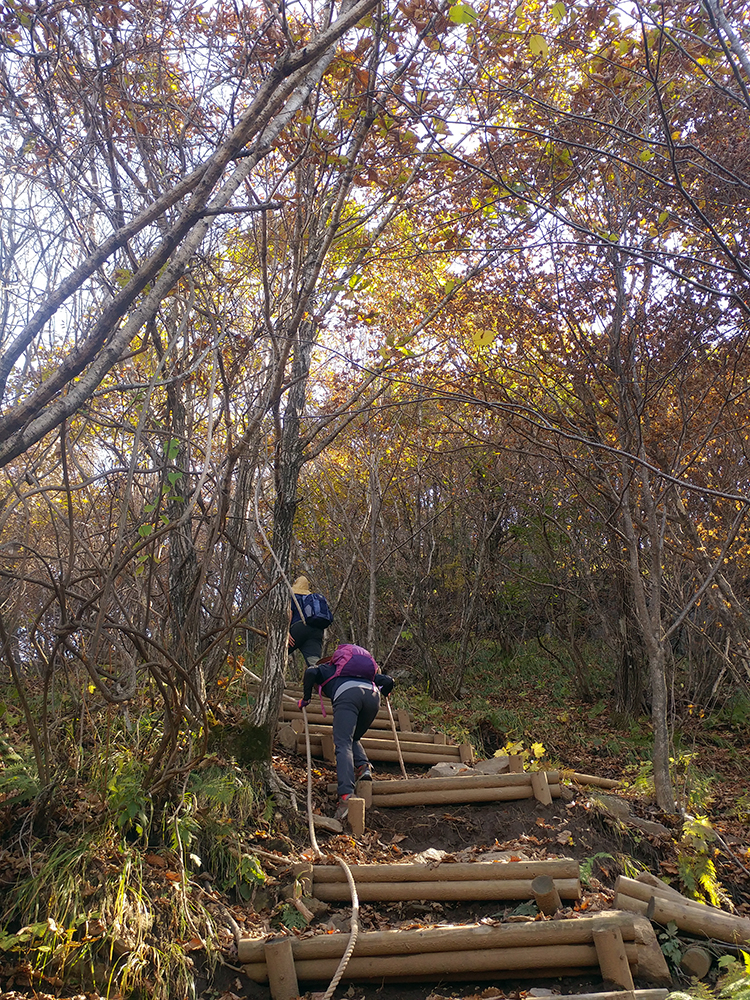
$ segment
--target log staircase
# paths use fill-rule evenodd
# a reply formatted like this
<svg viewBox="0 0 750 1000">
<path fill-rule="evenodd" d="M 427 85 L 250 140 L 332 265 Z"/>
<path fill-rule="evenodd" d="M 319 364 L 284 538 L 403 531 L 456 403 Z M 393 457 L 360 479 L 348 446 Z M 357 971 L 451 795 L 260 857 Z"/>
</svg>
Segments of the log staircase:
<svg viewBox="0 0 750 1000">
<path fill-rule="evenodd" d="M 399 738 L 399 745 L 404 762 L 408 764 L 431 766 L 439 762 L 473 763 L 473 750 L 470 744 L 457 745 L 442 732 L 414 732 L 412 715 L 408 712 L 399 708 L 393 714 Z M 307 712 L 312 755 L 335 765 L 335 757 L 332 734 L 332 714 L 330 708 L 324 708 L 314 695 Z M 399 762 L 398 750 L 392 733 L 390 716 L 385 706 L 381 708 L 366 737 L 360 742 L 372 762 Z M 292 701 L 285 701 L 282 705 L 279 718 L 279 741 L 288 749 L 305 754 L 305 736 L 302 712 Z M 302 696 L 301 689 L 288 688 L 287 692 L 297 700 Z"/>
<path fill-rule="evenodd" d="M 604 982 L 600 993 L 580 995 L 570 1000 L 664 1000 L 671 977 L 651 921 L 673 921 L 690 932 L 737 942 L 750 942 L 750 922 L 688 900 L 653 876 L 617 880 L 615 909 L 586 916 L 560 910 L 581 898 L 579 865 L 570 858 L 535 861 L 478 861 L 466 863 L 351 865 L 351 872 L 361 902 L 534 901 L 545 919 L 491 924 L 446 924 L 416 929 L 360 932 L 341 982 L 433 982 L 552 978 L 600 974 Z M 448 804 L 498 802 L 535 797 L 542 807 L 560 795 L 564 781 L 597 778 L 558 771 L 522 772 L 520 759 L 510 762 L 516 772 L 499 774 L 471 772 L 473 753 L 438 733 L 414 733 L 414 720 L 402 709 L 395 714 L 404 761 L 419 766 L 447 761 L 465 766 L 467 773 L 443 778 L 381 779 L 360 783 L 350 803 L 350 820 L 354 837 L 364 833 L 366 810 Z M 257 983 L 269 985 L 271 1000 L 293 1000 L 299 996 L 300 984 L 327 984 L 335 974 L 350 939 L 347 933 L 324 933 L 302 938 L 291 935 L 241 939 L 237 947 L 244 974 Z M 326 903 L 349 902 L 350 890 L 342 867 L 307 863 L 294 866 L 295 881 L 305 898 Z M 362 741 L 370 760 L 391 761 L 399 759 L 388 714 L 382 710 L 368 738 Z M 314 703 L 308 709 L 312 754 L 334 763 L 330 720 Z M 303 714 L 287 701 L 279 719 L 279 738 L 291 751 L 305 752 Z"/>
</svg>

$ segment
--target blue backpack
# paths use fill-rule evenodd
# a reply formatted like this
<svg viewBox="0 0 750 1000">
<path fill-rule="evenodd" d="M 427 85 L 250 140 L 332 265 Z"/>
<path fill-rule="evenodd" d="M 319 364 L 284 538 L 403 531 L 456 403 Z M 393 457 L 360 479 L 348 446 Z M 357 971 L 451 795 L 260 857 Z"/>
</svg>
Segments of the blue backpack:
<svg viewBox="0 0 750 1000">
<path fill-rule="evenodd" d="M 308 626 L 315 628 L 325 629 L 331 626 L 333 622 L 333 616 L 325 597 L 321 594 L 310 594 L 306 595 L 297 595 L 305 621 Z"/>
</svg>

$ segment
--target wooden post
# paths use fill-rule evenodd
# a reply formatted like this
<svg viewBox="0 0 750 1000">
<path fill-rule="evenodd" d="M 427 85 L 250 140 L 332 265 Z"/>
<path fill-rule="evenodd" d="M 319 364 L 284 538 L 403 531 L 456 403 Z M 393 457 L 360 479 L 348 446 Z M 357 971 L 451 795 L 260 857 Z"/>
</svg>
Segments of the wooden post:
<svg viewBox="0 0 750 1000">
<path fill-rule="evenodd" d="M 632 967 L 636 976 L 655 984 L 666 985 L 671 985 L 672 977 L 664 955 L 658 942 L 654 928 L 650 921 L 645 916 L 636 915 L 632 916 L 637 966 Z M 627 939 L 625 929 L 622 936 Z"/>
<path fill-rule="evenodd" d="M 277 738 L 280 744 L 286 749 L 292 751 L 296 749 L 297 741 L 297 734 L 292 726 L 287 723 L 283 723 L 277 730 Z"/>
<path fill-rule="evenodd" d="M 409 712 L 402 709 L 397 709 L 396 714 L 399 730 L 402 732 L 412 732 L 412 726 Z"/>
<path fill-rule="evenodd" d="M 264 945 L 264 954 L 272 1000 L 296 1000 L 299 996 L 299 990 L 292 949 L 292 942 L 290 937 L 283 937 L 266 941 Z"/>
<path fill-rule="evenodd" d="M 359 781 L 356 786 L 355 793 L 356 795 L 364 800 L 366 809 L 372 808 L 373 792 L 373 781 Z"/>
<path fill-rule="evenodd" d="M 365 829 L 365 799 L 354 795 L 348 799 L 348 821 L 353 835 L 356 837 L 362 836 Z"/>
<path fill-rule="evenodd" d="M 336 761 L 335 749 L 332 735 L 324 734 L 321 738 L 324 759 L 328 762 L 335 763 Z"/>
<path fill-rule="evenodd" d="M 698 945 L 691 945 L 685 951 L 680 962 L 680 967 L 682 971 L 689 975 L 698 979 L 703 979 L 708 973 L 712 964 L 712 957 L 708 950 Z"/>
<path fill-rule="evenodd" d="M 535 798 L 543 805 L 551 805 L 552 801 L 547 775 L 545 771 L 531 772 L 531 782 Z"/>
<path fill-rule="evenodd" d="M 523 755 L 509 755 L 509 771 L 512 773 L 520 773 L 524 771 L 523 760 Z"/>
<path fill-rule="evenodd" d="M 433 738 L 432 743 L 438 745 L 446 745 L 447 741 L 445 733 L 437 732 L 433 734 Z"/>
<path fill-rule="evenodd" d="M 459 755 L 461 763 L 472 764 L 474 759 L 473 748 L 471 744 L 466 743 L 459 746 Z"/>
<path fill-rule="evenodd" d="M 543 914 L 547 916 L 553 916 L 562 906 L 560 895 L 553 880 L 549 875 L 542 874 L 535 877 L 531 883 L 531 889 L 538 907 Z"/>
<path fill-rule="evenodd" d="M 609 927 L 594 930 L 593 939 L 602 975 L 605 980 L 626 990 L 634 990 L 634 984 L 620 927 Z"/>
</svg>

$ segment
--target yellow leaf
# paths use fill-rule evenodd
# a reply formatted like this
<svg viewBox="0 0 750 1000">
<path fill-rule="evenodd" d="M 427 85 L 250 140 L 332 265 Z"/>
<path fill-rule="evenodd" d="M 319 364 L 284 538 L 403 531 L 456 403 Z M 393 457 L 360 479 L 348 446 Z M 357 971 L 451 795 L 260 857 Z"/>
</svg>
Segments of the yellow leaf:
<svg viewBox="0 0 750 1000">
<path fill-rule="evenodd" d="M 477 330 L 472 335 L 472 340 L 476 347 L 482 347 L 487 346 L 493 342 L 496 336 L 495 330 Z"/>
<path fill-rule="evenodd" d="M 549 47 L 544 37 L 538 33 L 530 37 L 529 48 L 532 56 L 539 56 L 544 59 L 549 58 Z"/>
<path fill-rule="evenodd" d="M 565 17 L 566 11 L 565 3 L 561 0 L 558 0 L 553 6 L 550 11 L 550 13 L 555 20 L 559 23 Z"/>
</svg>

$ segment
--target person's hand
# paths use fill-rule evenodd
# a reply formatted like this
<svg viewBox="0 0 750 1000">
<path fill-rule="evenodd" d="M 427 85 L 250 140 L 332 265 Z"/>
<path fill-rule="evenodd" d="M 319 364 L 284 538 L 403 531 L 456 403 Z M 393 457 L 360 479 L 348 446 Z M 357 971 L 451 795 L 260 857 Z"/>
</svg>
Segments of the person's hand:
<svg viewBox="0 0 750 1000">
<path fill-rule="evenodd" d="M 297 707 L 300 709 L 304 708 L 310 704 L 310 700 L 302 698 L 297 703 Z"/>
<path fill-rule="evenodd" d="M 295 641 L 294 637 L 290 633 L 288 637 L 288 646 L 291 648 L 295 646 Z"/>
</svg>

